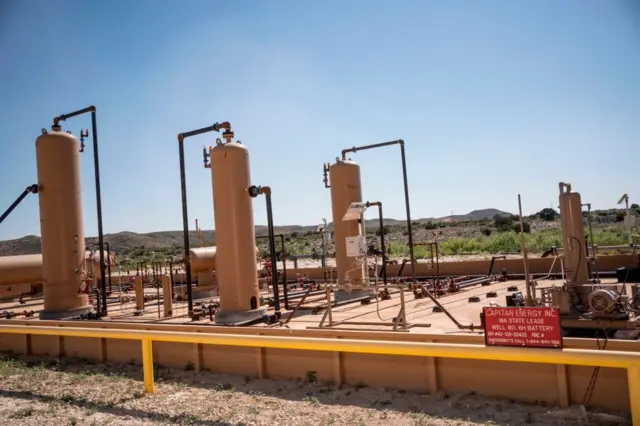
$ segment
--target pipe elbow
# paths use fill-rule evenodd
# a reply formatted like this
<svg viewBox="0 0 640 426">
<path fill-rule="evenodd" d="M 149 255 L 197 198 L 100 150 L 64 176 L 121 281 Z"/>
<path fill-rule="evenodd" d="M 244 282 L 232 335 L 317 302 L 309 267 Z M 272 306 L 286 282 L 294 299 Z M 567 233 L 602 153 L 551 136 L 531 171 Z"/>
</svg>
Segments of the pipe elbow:
<svg viewBox="0 0 640 426">
<path fill-rule="evenodd" d="M 341 151 L 341 157 L 342 161 L 345 161 L 346 159 L 346 154 L 350 152 L 356 153 L 357 149 L 355 146 L 349 149 L 345 149 Z"/>
<path fill-rule="evenodd" d="M 268 186 L 265 186 L 261 187 L 261 192 L 266 195 L 270 196 L 272 193 L 271 188 Z"/>
<path fill-rule="evenodd" d="M 182 143 L 184 140 L 184 135 L 183 133 L 179 133 L 177 136 L 177 139 L 179 143 Z"/>
<path fill-rule="evenodd" d="M 96 111 L 97 113 L 97 110 L 95 106 L 93 105 L 92 105 L 88 107 L 89 112 L 95 113 Z"/>
<path fill-rule="evenodd" d="M 216 123 L 214 126 L 214 128 L 217 132 L 218 131 L 221 129 L 231 130 L 231 126 L 230 122 L 224 121 L 226 122 Z"/>
</svg>

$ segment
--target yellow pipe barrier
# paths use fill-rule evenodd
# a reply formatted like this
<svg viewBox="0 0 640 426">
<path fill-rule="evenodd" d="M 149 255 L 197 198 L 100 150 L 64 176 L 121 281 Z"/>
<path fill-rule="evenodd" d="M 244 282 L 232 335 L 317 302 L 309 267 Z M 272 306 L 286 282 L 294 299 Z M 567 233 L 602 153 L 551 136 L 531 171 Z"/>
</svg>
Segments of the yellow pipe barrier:
<svg viewBox="0 0 640 426">
<path fill-rule="evenodd" d="M 433 343 L 314 338 L 222 334 L 208 334 L 185 332 L 138 330 L 104 329 L 15 325 L 0 325 L 0 334 L 21 334 L 135 340 L 142 341 L 142 357 L 145 391 L 149 393 L 154 393 L 153 361 L 152 342 L 195 343 L 215 345 L 321 351 L 449 358 L 574 365 L 598 367 L 627 368 L 631 412 L 634 426 L 640 426 L 640 353 L 616 351 L 600 351 L 577 349 L 565 349 L 561 350 L 505 347 L 489 347 L 467 344 Z"/>
</svg>

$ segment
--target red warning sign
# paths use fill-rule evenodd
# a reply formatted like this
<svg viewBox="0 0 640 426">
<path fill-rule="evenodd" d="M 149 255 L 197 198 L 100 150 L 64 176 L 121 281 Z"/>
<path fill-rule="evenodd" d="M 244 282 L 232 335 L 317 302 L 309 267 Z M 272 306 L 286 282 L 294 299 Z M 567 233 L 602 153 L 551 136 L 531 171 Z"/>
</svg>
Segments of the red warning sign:
<svg viewBox="0 0 640 426">
<path fill-rule="evenodd" d="M 563 345 L 562 333 L 559 309 L 551 307 L 483 307 L 485 338 L 486 346 L 508 346 L 538 348 L 556 348 L 561 349 Z"/>
</svg>

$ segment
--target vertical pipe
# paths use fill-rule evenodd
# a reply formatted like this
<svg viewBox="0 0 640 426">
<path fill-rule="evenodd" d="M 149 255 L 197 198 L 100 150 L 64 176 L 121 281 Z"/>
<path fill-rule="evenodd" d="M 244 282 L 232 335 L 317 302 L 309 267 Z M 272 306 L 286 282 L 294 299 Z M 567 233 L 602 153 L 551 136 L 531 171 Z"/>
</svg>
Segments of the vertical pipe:
<svg viewBox="0 0 640 426">
<path fill-rule="evenodd" d="M 107 315 L 106 280 L 105 272 L 104 251 L 103 225 L 102 218 L 101 190 L 100 179 L 98 143 L 97 122 L 95 106 L 91 112 L 91 116 L 93 135 L 93 145 L 94 167 L 96 194 L 97 210 L 98 230 L 100 271 L 102 299 L 102 315 Z"/>
<path fill-rule="evenodd" d="M 531 288 L 531 284 L 529 275 L 527 250 L 526 248 L 524 230 L 524 221 L 522 211 L 521 199 L 521 195 L 519 193 L 518 195 L 519 217 L 520 223 L 521 245 L 521 249 L 523 257 L 525 278 L 526 289 L 527 299 L 527 306 L 534 306 Z"/>
<path fill-rule="evenodd" d="M 136 303 L 136 310 L 140 312 L 144 311 L 144 305 L 145 307 L 144 298 L 144 291 L 143 276 L 137 274 L 134 280 Z"/>
<path fill-rule="evenodd" d="M 112 293 L 112 283 L 111 266 L 110 247 L 108 242 L 105 242 L 105 244 L 107 252 L 107 263 L 108 271 L 109 295 Z"/>
<path fill-rule="evenodd" d="M 436 283 L 439 284 L 440 277 L 439 262 L 439 244 L 437 240 L 435 240 L 435 244 L 436 260 L 436 275 L 437 275 L 436 279 L 437 279 Z"/>
<path fill-rule="evenodd" d="M 381 242 L 382 260 L 382 264 L 383 282 L 386 288 L 388 283 L 387 272 L 386 251 L 386 247 L 384 231 L 384 224 L 383 217 L 382 204 L 380 203 L 378 204 L 379 216 L 379 220 L 381 232 Z"/>
<path fill-rule="evenodd" d="M 280 234 L 281 243 L 282 247 L 281 249 L 283 264 L 283 289 L 285 305 L 285 310 L 290 310 L 288 302 L 288 294 L 287 275 L 286 262 L 286 258 L 285 239 L 283 234 Z"/>
<path fill-rule="evenodd" d="M 276 317 L 279 319 L 281 314 L 278 285 L 277 270 L 277 264 L 274 229 L 272 210 L 271 193 L 270 188 L 268 191 L 264 191 L 266 200 L 266 204 L 268 224 L 269 240 L 270 253 L 272 268 L 272 283 L 274 290 L 274 304 Z"/>
<path fill-rule="evenodd" d="M 629 245 L 633 245 L 632 233 L 631 224 L 631 220 L 629 206 L 629 199 L 628 194 L 625 198 L 626 212 L 626 216 L 625 218 L 627 222 L 628 236 L 628 241 Z"/>
<path fill-rule="evenodd" d="M 415 260 L 414 251 L 410 210 L 409 192 L 408 187 L 408 182 L 405 152 L 404 145 L 404 141 L 400 142 L 402 165 L 404 187 L 405 203 L 407 223 L 408 235 L 408 240 L 410 257 L 412 268 L 412 282 L 416 284 L 416 264 Z"/>
<path fill-rule="evenodd" d="M 153 343 L 151 339 L 141 339 L 142 349 L 143 377 L 144 375 L 144 386 L 145 392 L 149 394 L 153 394 L 155 390 L 154 387 L 154 376 L 153 353 Z"/>
<path fill-rule="evenodd" d="M 184 150 L 183 139 L 179 137 L 179 154 L 180 168 L 181 188 L 182 204 L 183 226 L 184 258 L 188 305 L 188 314 L 191 318 L 193 314 L 193 306 L 191 277 L 191 265 L 189 253 L 190 252 L 188 220 L 186 184 Z"/>
<path fill-rule="evenodd" d="M 381 272 L 383 276 L 383 281 L 386 288 L 388 283 L 387 274 L 386 249 L 384 227 L 384 220 L 382 204 L 381 202 L 367 202 L 367 206 L 375 205 L 378 207 L 380 236 L 382 256 L 382 268 Z M 364 225 L 364 216 L 361 221 Z M 363 229 L 363 235 L 366 235 L 364 228 Z"/>
<path fill-rule="evenodd" d="M 169 262 L 169 271 L 171 283 L 171 298 L 173 299 L 175 295 L 175 284 L 174 277 L 173 262 Z"/>
<path fill-rule="evenodd" d="M 592 227 L 591 203 L 587 203 L 588 213 L 588 219 L 589 237 L 591 240 L 591 255 L 592 259 L 591 260 L 592 268 L 591 272 L 594 279 L 598 280 L 598 274 L 596 268 L 596 264 L 597 252 L 594 239 Z"/>
</svg>

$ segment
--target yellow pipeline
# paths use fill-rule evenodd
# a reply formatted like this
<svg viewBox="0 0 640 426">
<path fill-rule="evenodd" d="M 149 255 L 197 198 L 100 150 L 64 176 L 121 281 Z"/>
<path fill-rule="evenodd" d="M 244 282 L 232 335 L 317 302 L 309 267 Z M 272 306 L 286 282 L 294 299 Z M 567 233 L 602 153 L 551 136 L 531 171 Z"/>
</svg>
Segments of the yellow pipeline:
<svg viewBox="0 0 640 426">
<path fill-rule="evenodd" d="M 640 426 L 640 353 L 616 351 L 598 351 L 578 349 L 532 349 L 500 347 L 489 347 L 465 344 L 379 341 L 344 339 L 310 338 L 223 334 L 209 334 L 185 332 L 140 330 L 103 329 L 14 325 L 0 325 L 0 334 L 22 334 L 136 340 L 142 341 L 143 363 L 145 390 L 151 394 L 154 390 L 152 342 L 195 343 L 216 345 L 322 351 L 449 358 L 575 365 L 599 367 L 624 368 L 628 371 L 629 390 L 631 410 L 633 417 L 633 426 Z"/>
</svg>

